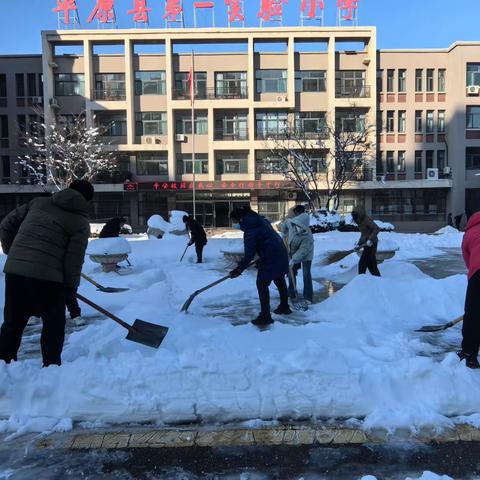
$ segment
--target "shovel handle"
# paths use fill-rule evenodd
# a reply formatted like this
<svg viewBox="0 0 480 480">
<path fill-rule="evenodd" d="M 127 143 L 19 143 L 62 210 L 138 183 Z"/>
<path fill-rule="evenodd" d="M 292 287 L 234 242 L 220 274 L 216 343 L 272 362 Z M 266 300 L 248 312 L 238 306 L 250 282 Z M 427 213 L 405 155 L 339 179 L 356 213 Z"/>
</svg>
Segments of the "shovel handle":
<svg viewBox="0 0 480 480">
<path fill-rule="evenodd" d="M 117 317 L 103 308 L 99 306 L 90 300 L 84 297 L 80 294 L 76 292 L 76 297 L 80 300 L 93 308 L 111 319 L 130 331 L 134 331 L 134 329 L 127 323 Z"/>
<path fill-rule="evenodd" d="M 83 278 L 92 284 L 99 289 L 101 289 L 101 285 L 99 284 L 90 277 L 83 273 L 81 273 L 82 278 Z"/>
</svg>

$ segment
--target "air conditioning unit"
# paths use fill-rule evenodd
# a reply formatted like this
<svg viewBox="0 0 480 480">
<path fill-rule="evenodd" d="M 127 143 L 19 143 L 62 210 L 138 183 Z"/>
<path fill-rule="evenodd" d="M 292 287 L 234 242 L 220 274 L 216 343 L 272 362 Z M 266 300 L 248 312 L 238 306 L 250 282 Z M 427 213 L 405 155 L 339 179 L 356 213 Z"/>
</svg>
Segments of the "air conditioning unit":
<svg viewBox="0 0 480 480">
<path fill-rule="evenodd" d="M 178 142 L 185 142 L 186 140 L 186 135 L 184 134 L 176 134 L 175 139 Z"/>
<path fill-rule="evenodd" d="M 477 97 L 480 93 L 480 86 L 474 85 L 470 86 L 468 86 L 466 90 L 468 96 L 469 95 L 477 95 Z"/>
<path fill-rule="evenodd" d="M 377 175 L 376 177 L 376 181 L 381 183 L 385 183 L 386 179 L 386 176 L 384 175 Z"/>
<path fill-rule="evenodd" d="M 283 95 L 279 95 L 276 97 L 276 101 L 279 102 L 287 102 L 287 96 Z"/>
<path fill-rule="evenodd" d="M 43 97 L 32 97 L 32 104 L 35 105 L 42 105 L 43 103 Z"/>
<path fill-rule="evenodd" d="M 289 200 L 296 200 L 297 198 L 297 193 L 295 192 L 287 192 L 286 198 Z"/>
<path fill-rule="evenodd" d="M 447 166 L 445 168 L 444 166 L 443 173 L 445 175 L 450 175 L 451 173 L 451 167 Z"/>
<path fill-rule="evenodd" d="M 142 143 L 145 144 L 152 145 L 159 144 L 161 143 L 161 139 L 155 136 L 154 136 L 148 135 L 150 136 L 142 136 Z"/>
<path fill-rule="evenodd" d="M 434 181 L 439 179 L 439 169 L 437 168 L 428 168 L 427 171 L 427 180 L 429 180 Z"/>
</svg>

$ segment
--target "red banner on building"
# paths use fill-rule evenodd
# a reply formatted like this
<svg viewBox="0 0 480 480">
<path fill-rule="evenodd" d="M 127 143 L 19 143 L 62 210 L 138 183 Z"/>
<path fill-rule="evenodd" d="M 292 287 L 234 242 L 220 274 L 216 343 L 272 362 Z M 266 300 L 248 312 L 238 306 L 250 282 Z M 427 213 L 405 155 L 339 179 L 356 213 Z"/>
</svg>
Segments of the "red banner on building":
<svg viewBox="0 0 480 480">
<path fill-rule="evenodd" d="M 210 181 L 200 182 L 195 182 L 196 190 L 200 191 L 227 190 L 262 190 L 295 189 L 294 183 L 286 181 L 265 180 L 257 181 Z M 138 188 L 142 190 L 167 191 L 189 191 L 193 190 L 193 182 L 165 182 L 156 181 L 156 182 L 140 183 L 133 186 L 132 182 L 123 184 L 126 191 L 134 191 Z"/>
</svg>

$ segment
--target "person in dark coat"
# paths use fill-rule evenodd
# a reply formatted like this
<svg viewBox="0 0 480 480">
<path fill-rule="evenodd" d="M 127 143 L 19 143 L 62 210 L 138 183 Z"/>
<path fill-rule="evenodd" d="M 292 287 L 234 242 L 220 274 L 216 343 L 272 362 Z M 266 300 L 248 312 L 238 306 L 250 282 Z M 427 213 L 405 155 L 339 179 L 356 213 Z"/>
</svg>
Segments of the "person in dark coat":
<svg viewBox="0 0 480 480">
<path fill-rule="evenodd" d="M 233 222 L 238 222 L 239 227 L 244 233 L 244 257 L 235 269 L 230 272 L 231 279 L 240 276 L 257 255 L 259 256 L 259 267 L 256 281 L 261 308 L 260 314 L 252 323 L 257 326 L 262 326 L 274 323 L 271 316 L 269 287 L 272 280 L 278 289 L 280 296 L 280 305 L 274 310 L 275 314 L 291 314 L 288 302 L 288 292 L 285 278 L 289 270 L 288 252 L 281 238 L 273 229 L 270 222 L 247 207 L 233 209 L 230 216 Z"/>
<path fill-rule="evenodd" d="M 184 215 L 183 218 L 183 222 L 185 223 L 187 230 L 190 234 L 190 240 L 188 244 L 190 246 L 195 244 L 195 248 L 197 256 L 197 263 L 203 263 L 203 250 L 207 242 L 207 238 L 206 233 L 202 225 L 191 216 Z"/>
<path fill-rule="evenodd" d="M 357 225 L 361 234 L 361 236 L 356 247 L 356 250 L 364 249 L 359 262 L 358 269 L 359 274 L 365 274 L 367 270 L 374 276 L 381 276 L 378 266 L 376 256 L 378 244 L 378 234 L 380 230 L 374 221 L 366 214 L 366 209 L 362 206 L 356 206 L 352 213 L 352 219 Z"/>
<path fill-rule="evenodd" d="M 126 219 L 121 217 L 115 217 L 107 221 L 107 222 L 100 232 L 99 238 L 115 238 L 120 236 L 121 229 L 126 222 Z"/>
<path fill-rule="evenodd" d="M 4 320 L 0 330 L 0 359 L 8 363 L 17 359 L 17 353 L 20 346 L 23 332 L 31 316 L 41 316 L 43 323 L 41 338 L 43 366 L 60 365 L 65 332 L 65 301 L 67 289 L 75 290 L 79 285 L 82 266 L 90 232 L 88 219 L 89 201 L 93 198 L 94 188 L 88 181 L 76 180 L 66 189 L 55 194 L 50 198 L 37 198 L 10 213 L 0 224 L 0 240 L 7 259 L 4 269 L 5 275 L 5 297 Z"/>
</svg>

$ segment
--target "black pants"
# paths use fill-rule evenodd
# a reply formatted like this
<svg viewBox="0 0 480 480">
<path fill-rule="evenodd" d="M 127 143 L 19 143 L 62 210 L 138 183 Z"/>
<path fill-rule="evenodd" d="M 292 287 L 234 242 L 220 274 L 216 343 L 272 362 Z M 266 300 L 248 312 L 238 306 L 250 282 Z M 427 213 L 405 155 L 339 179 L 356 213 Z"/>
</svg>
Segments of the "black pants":
<svg viewBox="0 0 480 480">
<path fill-rule="evenodd" d="M 82 316 L 81 315 L 81 310 L 76 297 L 76 289 L 66 289 L 65 293 L 66 297 L 66 306 L 69 313 L 71 319 Z"/>
<path fill-rule="evenodd" d="M 365 274 L 367 270 L 374 276 L 380 277 L 381 275 L 377 265 L 376 255 L 377 251 L 377 245 L 374 245 L 370 247 L 364 247 L 361 257 L 359 262 L 358 269 L 359 274 Z"/>
<path fill-rule="evenodd" d="M 257 287 L 261 308 L 261 315 L 263 316 L 270 317 L 271 314 L 270 309 L 270 301 L 269 286 L 271 283 L 271 281 L 262 281 L 257 278 Z M 286 281 L 283 275 L 277 278 L 273 281 L 277 288 L 279 292 L 280 296 L 280 304 L 283 306 L 288 306 L 288 293 Z"/>
<path fill-rule="evenodd" d="M 10 274 L 5 274 L 5 295 L 4 322 L 0 330 L 0 358 L 7 362 L 17 359 L 17 353 L 20 346 L 23 332 L 31 316 L 41 316 L 43 323 L 41 338 L 41 347 L 44 367 L 54 364 L 61 365 L 61 353 L 63 348 L 65 324 L 65 289 L 63 284 L 24 277 Z"/>
<path fill-rule="evenodd" d="M 196 242 L 195 245 L 195 249 L 197 256 L 197 263 L 202 263 L 203 259 L 203 250 L 205 245 L 202 243 Z"/>
<path fill-rule="evenodd" d="M 478 271 L 469 279 L 468 284 L 465 303 L 465 311 L 462 332 L 463 339 L 462 344 L 462 351 L 469 354 L 476 356 L 478 355 L 480 344 L 480 271 Z"/>
</svg>

